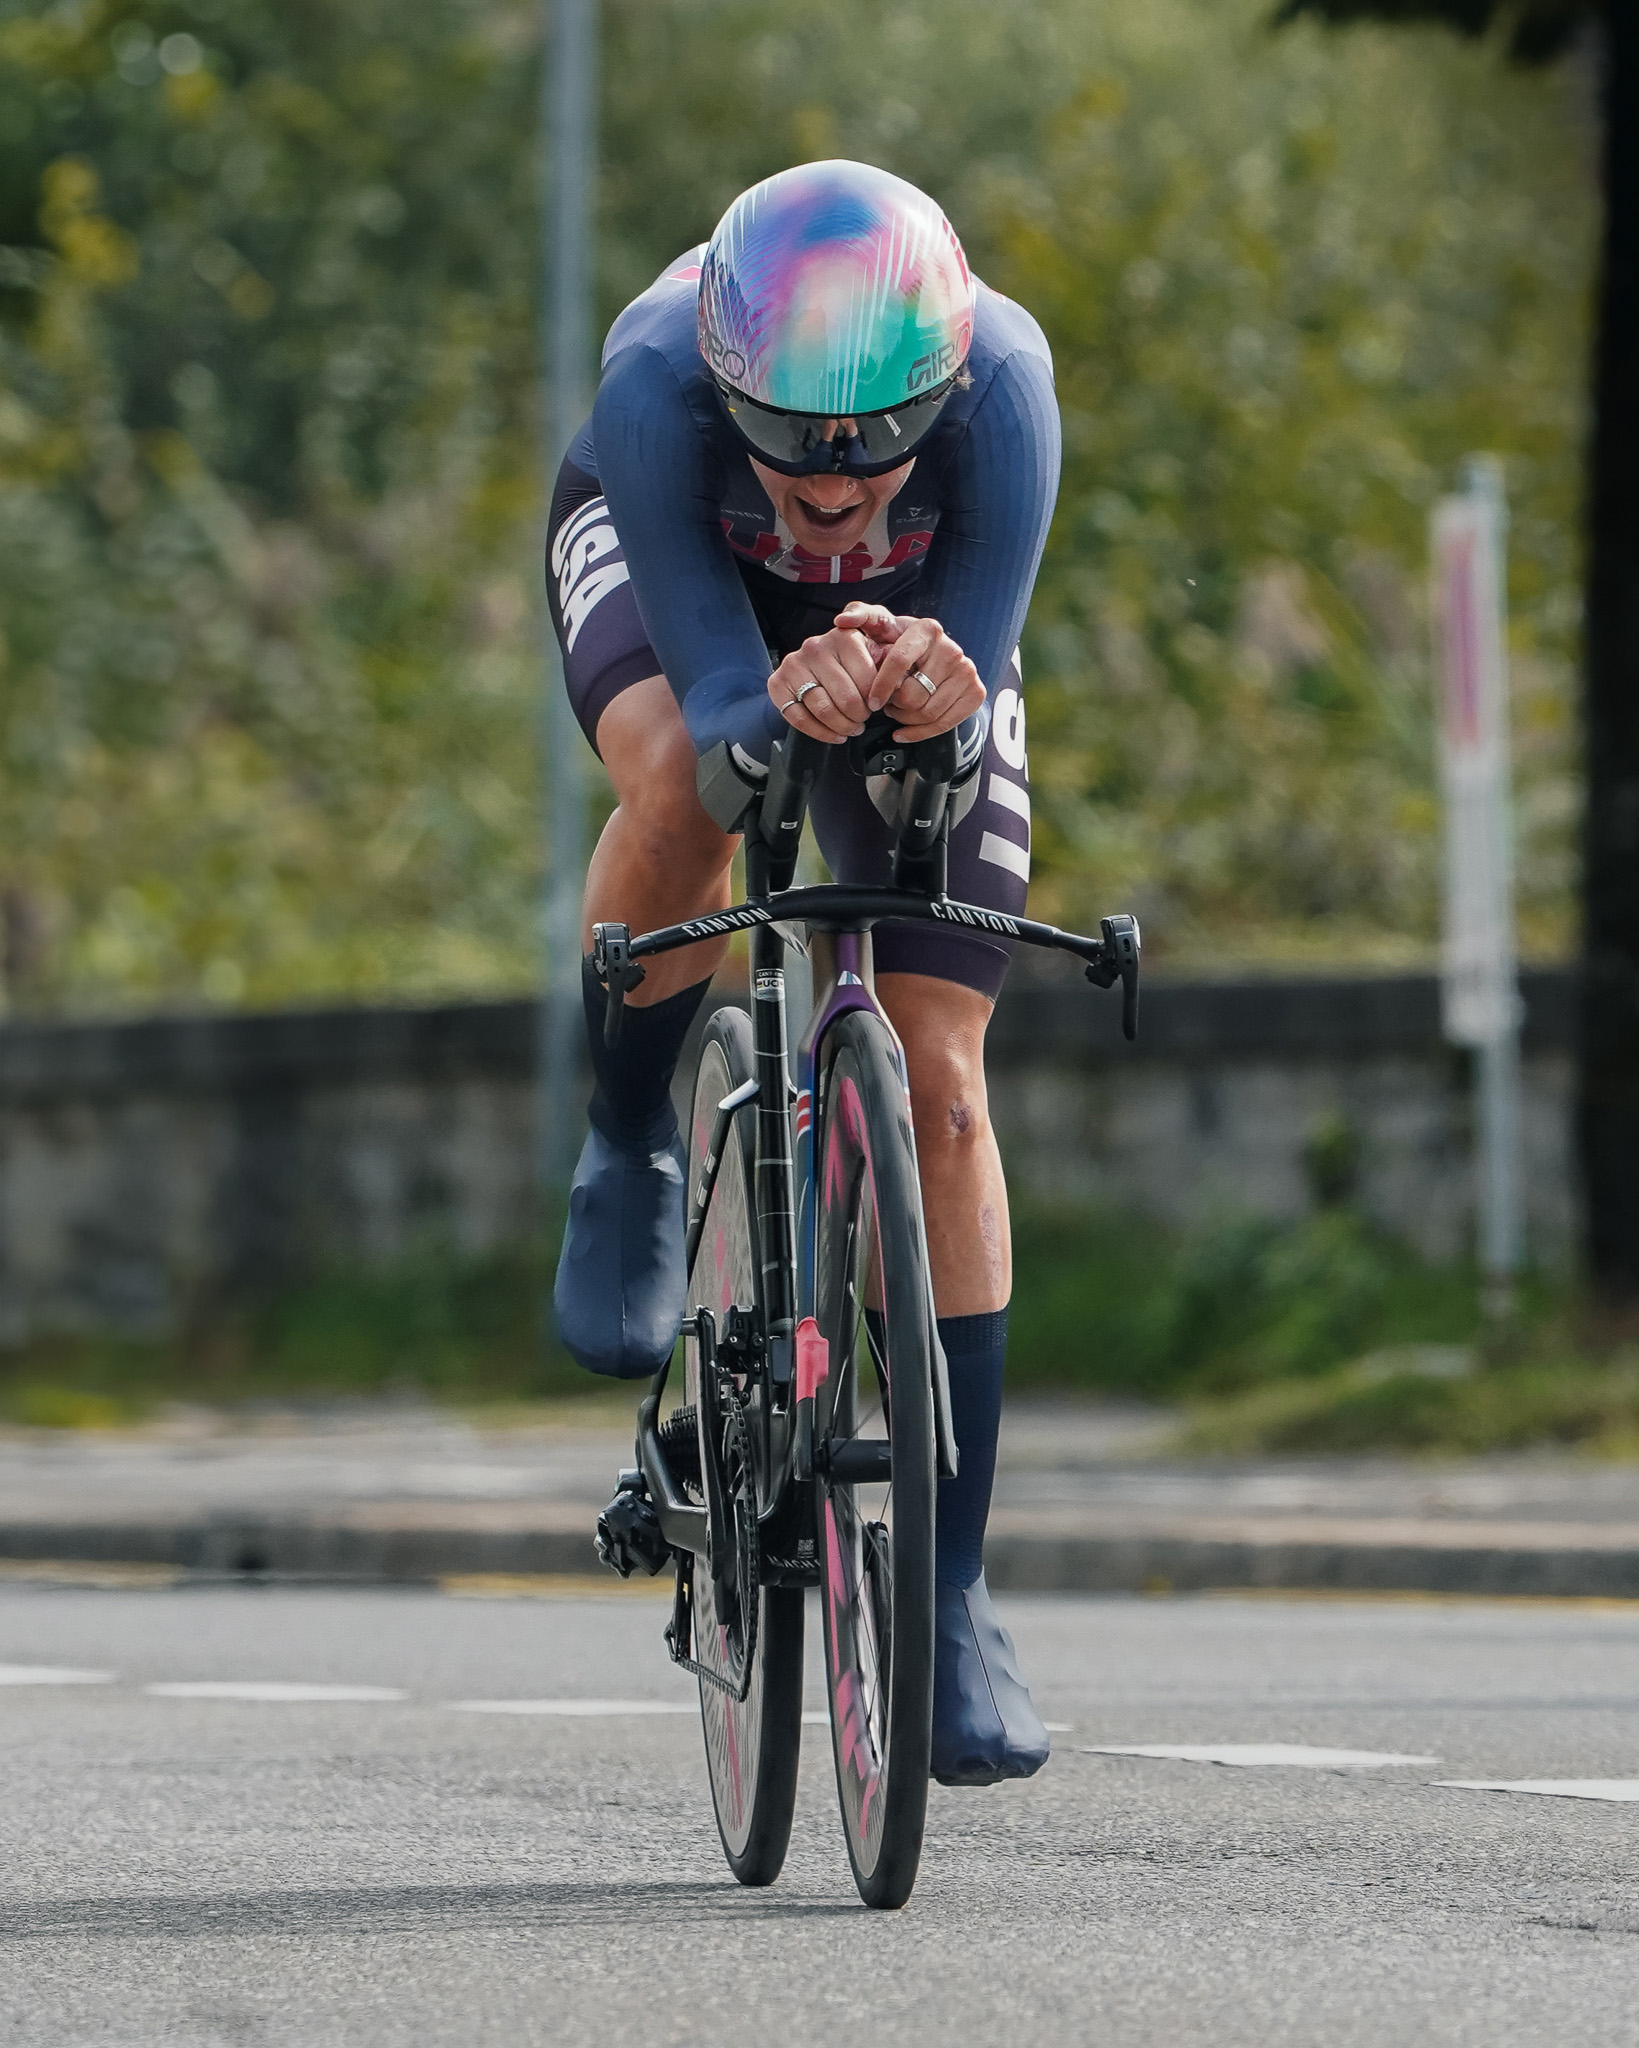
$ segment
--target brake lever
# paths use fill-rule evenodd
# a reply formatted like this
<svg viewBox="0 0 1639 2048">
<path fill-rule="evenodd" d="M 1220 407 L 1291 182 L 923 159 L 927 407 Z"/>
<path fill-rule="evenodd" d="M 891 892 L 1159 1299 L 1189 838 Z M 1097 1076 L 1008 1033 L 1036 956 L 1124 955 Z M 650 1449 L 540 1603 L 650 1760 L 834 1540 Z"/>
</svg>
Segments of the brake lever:
<svg viewBox="0 0 1639 2048">
<path fill-rule="evenodd" d="M 1131 914 L 1119 913 L 1101 919 L 1102 957 L 1086 966 L 1085 972 L 1089 982 L 1108 989 L 1119 979 L 1122 985 L 1122 1028 L 1125 1039 L 1132 1042 L 1136 1037 L 1141 953 L 1141 937 L 1138 922 Z"/>
<path fill-rule="evenodd" d="M 604 1044 L 612 1048 L 618 1043 L 625 997 L 647 977 L 644 966 L 630 957 L 631 934 L 627 925 L 618 923 L 594 924 L 592 957 L 594 972 L 606 987 L 607 999 L 604 1028 Z"/>
</svg>

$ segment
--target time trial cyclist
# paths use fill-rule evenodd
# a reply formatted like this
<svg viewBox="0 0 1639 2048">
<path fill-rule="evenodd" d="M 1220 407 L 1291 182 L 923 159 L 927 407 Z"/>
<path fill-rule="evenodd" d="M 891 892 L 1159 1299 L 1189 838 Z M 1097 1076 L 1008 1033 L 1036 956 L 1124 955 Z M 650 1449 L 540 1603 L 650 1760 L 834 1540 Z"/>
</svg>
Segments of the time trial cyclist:
<svg viewBox="0 0 1639 2048">
<path fill-rule="evenodd" d="M 971 275 L 955 232 L 933 200 L 880 168 L 834 160 L 783 171 L 735 200 L 708 243 L 675 261 L 612 325 L 593 414 L 564 459 L 550 510 L 547 585 L 573 707 L 618 797 L 589 866 L 584 918 L 648 930 L 727 905 L 735 822 L 784 725 L 836 745 L 810 805 L 819 845 L 836 880 L 859 886 L 890 881 L 891 834 L 840 744 L 887 707 L 904 742 L 958 729 L 979 796 L 949 839 L 951 895 L 1009 914 L 1024 911 L 1031 817 L 1017 646 L 1057 492 L 1060 440 L 1049 350 L 1033 318 Z M 875 989 L 906 1050 L 938 1324 L 949 1372 L 960 1472 L 938 1486 L 933 1774 L 945 1783 L 978 1784 L 1034 1773 L 1050 1747 L 981 1571 L 1000 1410 L 1012 1263 L 1006 1190 L 987 1109 L 983 1036 L 1009 961 L 1004 940 L 944 926 L 884 923 L 874 932 Z M 603 1042 L 604 994 L 587 957 L 582 974 L 594 1091 L 554 1293 L 564 1344 L 585 1368 L 618 1377 L 651 1376 L 673 1349 L 684 1307 L 684 1153 L 670 1092 L 680 1050 L 727 943 L 716 939 L 651 961 L 613 1048 Z"/>
</svg>

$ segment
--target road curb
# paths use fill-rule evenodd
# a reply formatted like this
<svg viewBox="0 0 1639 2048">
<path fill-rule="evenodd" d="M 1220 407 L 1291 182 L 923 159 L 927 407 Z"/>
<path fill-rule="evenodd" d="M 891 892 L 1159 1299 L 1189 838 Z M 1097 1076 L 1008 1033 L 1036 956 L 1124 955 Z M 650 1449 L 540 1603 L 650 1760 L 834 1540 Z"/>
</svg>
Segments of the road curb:
<svg viewBox="0 0 1639 2048">
<path fill-rule="evenodd" d="M 988 1581 L 997 1590 L 1102 1593 L 1233 1591 L 1421 1592 L 1485 1596 L 1639 1598 L 1639 1547 L 1631 1542 L 1559 1544 L 1552 1540 L 1465 1544 L 1448 1524 L 1427 1540 L 1353 1541 L 1211 1537 L 1176 1531 L 994 1530 L 985 1550 Z M 429 1584 L 448 1577 L 480 1575 L 606 1578 L 594 1557 L 591 1510 L 582 1524 L 560 1515 L 561 1527 L 517 1529 L 385 1524 L 368 1526 L 285 1517 L 0 1522 L 0 1565 L 67 1564 L 166 1567 L 186 1577 L 369 1584 Z"/>
<path fill-rule="evenodd" d="M 1471 1546 L 1441 1542 L 1238 1541 L 1148 1532 L 1132 1536 L 998 1535 L 986 1543 L 986 1574 L 993 1588 L 1018 1591 L 1177 1592 L 1250 1590 L 1410 1592 L 1505 1596 L 1639 1598 L 1639 1550 L 1633 1547 Z"/>
<path fill-rule="evenodd" d="M 211 1578 L 288 1579 L 366 1584 L 429 1584 L 446 1577 L 495 1574 L 605 1577 L 594 1552 L 591 1513 L 582 1529 L 489 1530 L 455 1527 L 364 1527 L 272 1517 L 213 1518 L 201 1520 L 0 1524 L 0 1565 L 63 1562 L 170 1567 L 185 1575 Z"/>
</svg>

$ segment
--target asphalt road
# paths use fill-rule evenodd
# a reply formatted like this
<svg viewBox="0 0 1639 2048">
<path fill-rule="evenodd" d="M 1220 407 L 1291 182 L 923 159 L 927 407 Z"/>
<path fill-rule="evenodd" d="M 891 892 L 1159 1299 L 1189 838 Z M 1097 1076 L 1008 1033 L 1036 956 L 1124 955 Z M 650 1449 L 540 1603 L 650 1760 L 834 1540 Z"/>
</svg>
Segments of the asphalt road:
<svg viewBox="0 0 1639 2048">
<path fill-rule="evenodd" d="M 1620 1780 L 1639 1775 L 1639 1608 L 1395 1601 L 1016 1598 L 1005 1603 L 1044 1713 L 1070 1728 L 1036 1781 L 983 1792 L 934 1791 L 921 1882 L 903 1914 L 874 1916 L 857 1905 L 841 1844 L 824 1729 L 809 1727 L 793 1853 L 777 1888 L 743 1893 L 730 1881 L 714 1836 L 690 1688 L 663 1660 L 660 1602 L 627 1594 L 479 1600 L 429 1592 L 202 1588 L 117 1592 L 10 1583 L 0 1586 L 0 2032 L 6 2044 L 368 2044 L 998 2042 L 1273 2048 L 1273 2044 L 1629 2044 L 1639 2037 L 1639 1804 L 1443 1788 L 1437 1780 Z M 1090 1753 L 1091 1746 L 1283 1744 L 1432 1758 L 1362 1769 L 1254 1767 Z M 355 1688 L 354 1698 L 198 1696 L 198 1686 Z M 460 1710 L 458 1702 L 606 1702 L 579 1715 Z"/>
</svg>

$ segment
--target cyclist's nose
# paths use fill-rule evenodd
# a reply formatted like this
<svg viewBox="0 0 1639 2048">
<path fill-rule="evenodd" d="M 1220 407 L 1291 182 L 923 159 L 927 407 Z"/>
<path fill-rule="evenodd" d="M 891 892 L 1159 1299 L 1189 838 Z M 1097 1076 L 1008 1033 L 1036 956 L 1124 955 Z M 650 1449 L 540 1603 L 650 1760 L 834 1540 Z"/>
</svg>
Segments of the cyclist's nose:
<svg viewBox="0 0 1639 2048">
<path fill-rule="evenodd" d="M 804 494 L 813 503 L 826 510 L 836 510 L 856 496 L 860 489 L 859 480 L 843 473 L 821 472 L 804 479 Z"/>
</svg>

